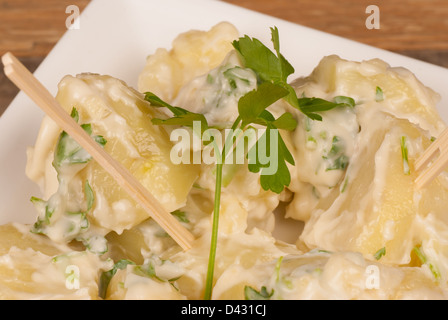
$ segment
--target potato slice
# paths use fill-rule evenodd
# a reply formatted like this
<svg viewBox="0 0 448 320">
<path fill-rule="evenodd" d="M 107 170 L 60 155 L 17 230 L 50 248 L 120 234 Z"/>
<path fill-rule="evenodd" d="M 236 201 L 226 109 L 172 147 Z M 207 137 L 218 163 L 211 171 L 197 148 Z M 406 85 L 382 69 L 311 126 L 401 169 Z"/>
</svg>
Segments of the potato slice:
<svg viewBox="0 0 448 320">
<path fill-rule="evenodd" d="M 55 243 L 51 241 L 46 237 L 40 235 L 34 234 L 30 232 L 30 226 L 16 223 L 8 223 L 0 226 L 0 254 L 2 255 L 7 253 L 13 246 L 23 250 L 30 248 L 34 250 L 42 252 L 42 253 L 50 256 L 54 255 L 61 254 L 66 247 L 60 247 Z"/>
<path fill-rule="evenodd" d="M 326 210 L 314 213 L 305 227 L 301 238 L 308 247 L 318 247 L 336 251 L 344 250 L 360 252 L 371 259 L 379 249 L 385 248 L 386 254 L 381 258 L 381 262 L 396 264 L 406 264 L 410 262 L 412 248 L 426 241 L 430 241 L 427 234 L 419 229 L 416 221 L 430 214 L 436 219 L 432 222 L 447 226 L 444 204 L 448 202 L 447 176 L 443 173 L 425 189 L 417 190 L 414 183 L 417 174 L 414 170 L 413 163 L 415 159 L 430 143 L 430 139 L 417 127 L 405 121 L 389 118 L 383 124 L 393 129 L 374 130 L 370 136 L 369 144 L 363 147 L 355 160 L 358 165 L 354 165 L 347 170 L 347 184 L 344 190 Z M 408 152 L 409 175 L 407 173 L 402 154 L 401 142 L 403 138 Z M 443 256 L 444 252 L 438 252 Z"/>
<path fill-rule="evenodd" d="M 152 124 L 151 120 L 157 113 L 143 98 L 141 94 L 129 87 L 123 82 L 110 76 L 91 74 L 82 74 L 75 77 L 67 76 L 61 80 L 56 98 L 69 113 L 72 108 L 77 108 L 80 123 L 91 123 L 93 134 L 103 136 L 107 141 L 104 149 L 127 168 L 161 203 L 169 213 L 185 205 L 187 195 L 198 174 L 198 167 L 194 165 L 173 164 L 170 159 L 170 153 L 173 145 L 165 129 Z M 107 172 L 94 161 L 90 161 L 87 166 L 73 177 L 69 177 L 71 184 L 80 183 L 87 180 L 94 192 L 95 204 L 88 216 L 91 223 L 103 229 L 105 233 L 112 231 L 119 233 L 136 225 L 147 218 L 148 214 L 121 188 Z M 53 151 L 56 138 L 50 139 L 48 132 L 58 135 L 60 131 L 49 130 L 50 122 L 46 119 L 40 131 L 47 139 L 40 139 L 30 154 L 30 160 L 43 149 L 48 150 L 48 143 L 53 143 Z M 50 154 L 46 157 L 40 156 L 41 161 L 46 161 L 47 165 L 37 161 L 30 161 L 30 167 L 46 168 L 45 176 L 51 176 L 50 171 L 55 175 L 55 170 L 48 164 L 54 157 Z"/>
<path fill-rule="evenodd" d="M 305 220 L 305 226 L 298 243 L 301 248 L 320 248 L 332 251 L 353 251 L 362 253 L 372 260 L 376 252 L 385 248 L 385 253 L 380 262 L 401 265 L 410 263 L 412 248 L 430 241 L 430 237 L 418 227 L 418 222 L 431 213 L 434 223 L 446 230 L 447 219 L 443 209 L 448 199 L 447 175 L 442 173 L 429 187 L 419 191 L 415 188 L 414 181 L 417 175 L 413 167 L 413 162 L 431 142 L 431 137 L 439 134 L 445 126 L 435 107 L 438 95 L 418 81 L 413 74 L 402 68 L 393 68 L 379 59 L 360 62 L 347 61 L 336 56 L 330 56 L 323 59 L 310 76 L 295 83 L 298 92 L 308 97 L 316 96 L 331 100 L 338 95 L 352 97 L 356 104 L 353 109 L 360 130 L 352 140 L 345 139 L 352 151 L 345 171 L 338 184 L 327 187 L 325 193 L 313 195 L 319 186 L 297 176 L 290 189 L 296 193 L 288 212 L 289 216 Z M 403 138 L 408 154 L 408 174 L 404 168 L 401 144 Z M 299 161 L 302 171 L 309 167 L 309 163 Z M 293 143 L 298 134 L 289 138 Z M 346 125 L 342 119 L 337 125 Z M 446 258 L 444 252 L 438 252 L 442 257 Z M 302 125 L 296 130 L 305 130 Z M 323 119 L 327 116 L 323 111 Z"/>
</svg>

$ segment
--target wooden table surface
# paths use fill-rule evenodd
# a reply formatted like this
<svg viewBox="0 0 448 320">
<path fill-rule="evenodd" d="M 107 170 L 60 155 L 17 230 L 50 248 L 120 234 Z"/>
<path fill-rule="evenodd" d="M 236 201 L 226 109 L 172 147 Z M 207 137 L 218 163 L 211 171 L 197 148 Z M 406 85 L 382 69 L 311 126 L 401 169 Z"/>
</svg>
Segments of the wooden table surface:
<svg viewBox="0 0 448 320">
<path fill-rule="evenodd" d="M 448 68 L 448 0 L 340 0 L 336 1 L 324 0 L 223 0 L 233 4 L 317 29 L 422 60 Z M 82 11 L 90 0 L 0 0 L 0 56 L 7 51 L 12 51 L 33 72 L 66 30 L 65 22 L 68 16 L 65 12 L 68 5 L 76 5 Z M 5 110 L 18 91 L 15 87 L 4 75 L 2 70 L 0 74 L 0 115 Z M 365 12 L 369 5 L 376 5 L 379 10 L 379 29 L 368 29 L 365 24 L 370 14 Z"/>
</svg>

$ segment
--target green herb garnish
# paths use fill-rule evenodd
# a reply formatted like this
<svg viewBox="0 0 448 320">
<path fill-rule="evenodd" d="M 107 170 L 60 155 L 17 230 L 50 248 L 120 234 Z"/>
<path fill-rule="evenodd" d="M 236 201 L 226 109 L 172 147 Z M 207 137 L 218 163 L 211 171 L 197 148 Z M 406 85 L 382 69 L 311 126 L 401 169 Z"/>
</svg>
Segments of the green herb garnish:
<svg viewBox="0 0 448 320">
<path fill-rule="evenodd" d="M 381 259 L 381 257 L 383 257 L 386 253 L 386 248 L 384 247 L 380 249 L 374 254 L 374 258 L 377 260 Z"/>
<path fill-rule="evenodd" d="M 245 68 L 249 68 L 257 74 L 258 84 L 257 88 L 247 93 L 238 100 L 238 116 L 234 121 L 231 127 L 231 132 L 242 132 L 252 125 L 262 126 L 266 129 L 262 136 L 258 138 L 255 144 L 247 153 L 249 171 L 256 173 L 260 171 L 260 184 L 264 190 L 270 190 L 276 193 L 281 193 L 285 187 L 289 186 L 291 179 L 288 164 L 295 165 L 294 160 L 278 130 L 294 131 L 298 123 L 291 114 L 287 112 L 276 118 L 266 109 L 274 103 L 282 99 L 305 114 L 311 120 L 323 120 L 319 112 L 330 110 L 336 107 L 354 106 L 354 100 L 350 98 L 341 96 L 335 98 L 333 102 L 318 98 L 297 97 L 295 90 L 287 83 L 287 79 L 295 70 L 280 52 L 278 28 L 271 28 L 271 39 L 275 53 L 257 39 L 245 36 L 233 41 L 232 45 L 239 54 Z M 212 291 L 214 267 L 218 235 L 218 227 L 221 190 L 223 183 L 223 166 L 227 156 L 233 149 L 234 141 L 238 138 L 237 134 L 231 134 L 227 136 L 223 147 L 217 146 L 216 150 L 222 150 L 215 153 L 216 163 L 215 194 L 211 243 L 204 298 L 210 300 Z M 170 110 L 174 116 L 167 119 L 152 119 L 153 124 L 160 125 L 174 125 L 192 127 L 195 121 L 201 121 L 201 132 L 197 132 L 201 137 L 209 127 L 206 119 L 203 114 L 192 112 L 169 104 L 150 92 L 145 92 L 145 99 L 155 107 L 164 107 Z M 266 162 L 255 150 L 261 151 L 264 147 L 266 158 L 277 160 L 277 163 Z M 225 75 L 236 84 L 237 75 L 230 68 Z M 347 164 L 340 159 L 339 167 L 343 167 Z M 212 82 L 212 78 L 208 76 L 207 81 Z"/>
<path fill-rule="evenodd" d="M 172 125 L 185 126 L 193 128 L 193 123 L 198 120 L 201 124 L 201 132 L 195 132 L 202 137 L 202 135 L 209 127 L 206 119 L 203 114 L 195 113 L 179 107 L 175 107 L 164 101 L 157 96 L 151 92 L 145 92 L 145 100 L 151 103 L 152 106 L 157 107 L 164 107 L 168 109 L 173 113 L 173 117 L 166 119 L 152 118 L 152 123 L 156 125 Z"/>
<path fill-rule="evenodd" d="M 350 97 L 344 96 L 336 96 L 334 99 L 334 103 L 335 103 L 340 106 L 355 107 L 356 104 L 354 99 Z"/>
<path fill-rule="evenodd" d="M 244 130 L 249 124 L 257 124 L 266 126 L 266 130 L 262 136 L 258 139 L 252 150 L 249 150 L 248 156 L 249 162 L 249 170 L 255 173 L 261 171 L 260 183 L 263 189 L 279 193 L 283 191 L 284 187 L 290 184 L 291 177 L 286 162 L 294 165 L 294 160 L 277 129 L 291 130 L 296 129 L 297 123 L 290 113 L 285 113 L 277 119 L 266 109 L 272 104 L 287 95 L 289 92 L 282 87 L 269 82 L 264 82 L 255 90 L 248 93 L 239 100 L 238 105 L 238 109 L 241 120 L 241 126 Z M 272 174 L 266 171 L 270 171 L 272 163 L 265 163 L 259 159 L 259 155 L 261 148 L 266 148 L 265 153 L 270 156 L 277 156 L 277 167 Z M 274 145 L 270 142 L 273 139 L 278 142 Z M 277 148 L 272 151 L 271 147 Z"/>
<path fill-rule="evenodd" d="M 342 105 L 354 105 L 354 100 L 345 96 L 342 102 L 332 102 L 318 98 L 310 98 L 304 97 L 298 98 L 296 93 L 293 87 L 287 83 L 287 78 L 295 71 L 293 67 L 280 52 L 280 46 L 278 28 L 271 28 L 271 39 L 276 53 L 273 52 L 261 42 L 257 39 L 251 38 L 247 35 L 233 42 L 233 46 L 240 55 L 244 65 L 248 68 L 252 69 L 257 75 L 261 83 L 266 82 L 270 82 L 286 89 L 288 93 L 284 98 L 289 104 L 298 109 L 310 118 L 314 120 L 322 120 L 322 116 L 316 112 L 326 111 Z"/>
<path fill-rule="evenodd" d="M 86 180 L 84 184 L 84 197 L 85 205 L 81 202 L 78 209 L 69 208 L 60 204 L 69 202 L 69 195 L 60 191 L 65 185 L 61 179 L 60 174 L 65 167 L 69 166 L 78 165 L 77 170 L 81 170 L 92 158 L 81 146 L 64 131 L 60 135 L 56 146 L 53 165 L 57 173 L 59 184 L 59 190 L 46 201 L 32 196 L 31 201 L 35 207 L 39 214 L 37 220 L 31 229 L 31 232 L 41 234 L 48 234 L 48 228 L 52 226 L 52 219 L 55 212 L 59 210 L 57 219 L 65 219 L 64 240 L 69 241 L 75 239 L 83 242 L 90 251 L 101 254 L 107 251 L 107 245 L 98 246 L 98 241 L 94 245 L 92 241 L 100 239 L 104 245 L 103 237 L 94 237 L 86 238 L 82 237 L 81 233 L 87 230 L 90 224 L 86 214 L 93 208 L 95 200 L 94 192 L 89 182 Z M 92 128 L 90 124 L 82 124 L 81 127 L 101 146 L 106 145 L 106 140 L 100 135 L 92 136 Z M 79 112 L 73 107 L 70 116 L 77 122 L 79 121 Z"/>
<path fill-rule="evenodd" d="M 349 161 L 349 157 L 345 153 L 345 148 L 344 141 L 338 136 L 333 136 L 331 149 L 325 154 L 321 158 L 327 161 L 326 171 L 335 170 L 344 170 L 347 168 Z"/>
<path fill-rule="evenodd" d="M 53 164 L 55 167 L 57 169 L 65 164 L 78 164 L 85 163 L 89 162 L 92 158 L 79 144 L 64 131 L 60 135 L 56 148 Z M 103 146 L 107 143 L 103 136 L 96 135 L 91 137 L 101 146 Z M 82 124 L 81 127 L 90 135 L 92 135 L 92 129 L 91 124 Z M 79 115 L 76 109 L 72 108 L 71 116 L 75 121 L 79 121 Z"/>
<path fill-rule="evenodd" d="M 375 97 L 375 101 L 380 102 L 384 100 L 384 97 L 383 92 L 381 88 L 377 86 L 376 88 Z"/>
<path fill-rule="evenodd" d="M 441 279 L 441 275 L 439 271 L 436 266 L 429 262 L 426 256 L 421 249 L 420 245 L 413 248 L 413 250 L 414 252 L 421 262 L 423 264 L 427 264 L 436 281 L 440 280 Z"/>
<path fill-rule="evenodd" d="M 179 289 L 175 286 L 174 282 L 180 278 L 181 276 L 169 279 L 164 279 L 157 275 L 156 271 L 156 267 L 154 263 L 155 262 L 151 260 L 149 261 L 143 265 L 139 265 L 134 267 L 133 269 L 133 273 L 140 276 L 146 277 L 152 279 L 154 279 L 161 282 L 168 282 L 171 286 L 177 290 Z M 166 262 L 168 260 L 161 260 L 162 264 Z"/>
<path fill-rule="evenodd" d="M 273 296 L 274 292 L 272 289 L 270 293 L 268 292 L 266 287 L 264 286 L 261 287 L 260 292 L 255 289 L 249 286 L 245 286 L 244 290 L 245 300 L 268 300 Z"/>
<path fill-rule="evenodd" d="M 410 174 L 410 170 L 408 158 L 408 151 L 406 143 L 406 137 L 404 136 L 402 136 L 400 142 L 401 140 L 401 148 L 403 167 L 403 171 L 405 175 L 409 175 Z"/>
<path fill-rule="evenodd" d="M 112 269 L 109 270 L 102 273 L 100 277 L 99 284 L 99 296 L 103 299 L 107 298 L 106 297 L 108 287 L 111 280 L 118 270 L 124 270 L 129 264 L 134 265 L 135 263 L 131 261 L 126 259 L 122 259 L 115 263 Z"/>
<path fill-rule="evenodd" d="M 187 217 L 186 212 L 180 210 L 176 210 L 170 213 L 175 217 L 181 222 L 188 223 L 190 222 L 188 218 Z"/>
</svg>

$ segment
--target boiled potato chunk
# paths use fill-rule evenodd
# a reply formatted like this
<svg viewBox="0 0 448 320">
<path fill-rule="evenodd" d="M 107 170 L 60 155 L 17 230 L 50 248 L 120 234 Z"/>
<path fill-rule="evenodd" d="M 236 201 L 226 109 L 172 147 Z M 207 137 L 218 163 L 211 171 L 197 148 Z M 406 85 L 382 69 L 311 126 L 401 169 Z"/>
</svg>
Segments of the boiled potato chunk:
<svg viewBox="0 0 448 320">
<path fill-rule="evenodd" d="M 82 74 L 75 77 L 65 76 L 60 83 L 56 99 L 69 112 L 75 107 L 79 114 L 79 123 L 91 123 L 93 135 L 101 135 L 107 140 L 104 150 L 121 163 L 151 192 L 167 211 L 171 212 L 184 205 L 188 193 L 198 174 L 198 169 L 195 165 L 173 164 L 169 157 L 173 145 L 163 127 L 153 125 L 151 119 L 156 116 L 160 116 L 143 98 L 141 94 L 129 87 L 123 82 L 110 76 L 91 74 Z M 145 220 L 149 216 L 115 181 L 96 161 L 90 161 L 87 166 L 78 173 L 76 178 L 69 181 L 89 181 L 95 196 L 95 204 L 88 216 L 91 223 L 104 229 L 106 233 L 111 230 L 119 233 Z M 41 134 L 47 138 L 38 140 L 31 155 L 28 172 L 33 172 L 31 167 L 46 168 L 43 175 L 48 182 L 51 171 L 55 177 L 55 171 L 49 164 L 53 159 L 52 152 L 45 159 L 46 165 L 32 159 L 37 157 L 42 149 L 49 150 L 48 143 L 53 143 L 51 150 L 54 150 L 55 142 L 60 131 L 49 130 L 48 119 L 41 129 Z M 57 136 L 51 139 L 49 132 Z M 51 182 L 45 185 L 50 188 Z"/>
<path fill-rule="evenodd" d="M 110 267 L 110 263 L 102 261 L 97 255 L 84 251 L 73 251 L 66 246 L 53 243 L 47 237 L 31 234 L 29 226 L 17 224 L 7 224 L 0 226 L 0 299 L 14 300 L 31 299 L 98 299 L 98 276 L 101 271 Z"/>
<path fill-rule="evenodd" d="M 411 252 L 414 247 L 428 240 L 428 234 L 419 231 L 417 220 L 431 214 L 442 224 L 446 224 L 446 209 L 441 204 L 448 199 L 447 177 L 444 173 L 425 189 L 417 190 L 414 181 L 418 173 L 414 169 L 413 162 L 430 143 L 430 139 L 425 132 L 409 122 L 385 116 L 382 123 L 373 129 L 367 128 L 362 132 L 362 137 L 370 142 L 361 148 L 351 166 L 347 169 L 345 190 L 338 189 L 339 194 L 330 207 L 313 215 L 305 226 L 301 239 L 308 247 L 317 247 L 338 251 L 343 250 L 361 252 L 367 257 L 373 258 L 380 249 L 385 248 L 385 255 L 381 257 L 381 262 L 396 264 L 406 264 L 410 262 Z M 403 151 L 407 152 L 408 162 L 404 162 Z M 440 200 L 440 204 L 435 204 L 434 199 Z"/>
<path fill-rule="evenodd" d="M 32 248 L 34 250 L 39 251 L 47 255 L 56 255 L 61 253 L 62 249 L 57 247 L 59 246 L 51 241 L 46 237 L 39 235 L 34 234 L 30 232 L 30 226 L 14 223 L 8 223 L 0 226 L 0 254 L 2 255 L 7 253 L 13 245 L 19 249 L 23 250 L 28 248 Z"/>
<path fill-rule="evenodd" d="M 443 173 L 427 188 L 418 191 L 414 182 L 417 176 L 413 164 L 431 142 L 432 137 L 437 137 L 445 126 L 436 109 L 438 94 L 421 84 L 413 74 L 402 68 L 394 68 L 379 59 L 360 62 L 347 61 L 336 56 L 328 56 L 323 59 L 309 77 L 297 81 L 294 85 L 299 94 L 321 97 L 331 100 L 337 96 L 349 96 L 356 102 L 352 109 L 360 129 L 353 139 L 344 139 L 353 151 L 349 156 L 348 164 L 338 184 L 329 186 L 324 193 L 312 196 L 318 186 L 304 180 L 292 181 L 290 188 L 296 194 L 288 212 L 291 217 L 305 220 L 305 226 L 298 242 L 299 248 L 321 248 L 332 251 L 352 251 L 359 252 L 369 259 L 375 259 L 375 254 L 384 250 L 385 254 L 376 258 L 385 263 L 399 265 L 410 264 L 412 248 L 421 245 L 425 247 L 431 240 L 431 250 L 426 246 L 426 252 L 437 251 L 439 255 L 446 256 L 441 245 L 419 226 L 421 220 L 431 220 L 432 227 L 447 229 L 446 208 L 442 207 L 448 198 L 447 174 Z M 336 124 L 347 126 L 342 117 Z M 299 166 L 306 167 L 310 164 L 301 161 Z M 322 112 L 322 117 L 329 119 L 328 113 Z M 292 134 L 291 141 L 299 135 Z M 304 130 L 302 125 L 296 130 Z M 433 219 L 426 219 L 429 214 Z"/>
<path fill-rule="evenodd" d="M 321 96 L 325 94 L 335 96 L 339 95 L 352 97 L 359 104 L 376 101 L 381 111 L 386 112 L 398 118 L 407 119 L 425 130 L 429 130 L 435 137 L 445 126 L 435 106 L 440 99 L 440 95 L 422 84 L 413 73 L 403 67 L 393 67 L 379 59 L 375 59 L 359 62 L 344 60 L 334 54 L 323 58 L 319 64 L 310 75 L 307 80 L 311 82 L 309 86 L 319 88 Z M 377 87 L 382 91 L 379 97 L 377 94 Z"/>
<path fill-rule="evenodd" d="M 176 96 L 180 88 L 190 81 L 194 78 L 206 73 L 217 66 L 222 62 L 229 51 L 233 49 L 231 42 L 237 39 L 238 35 L 238 30 L 231 24 L 227 22 L 221 22 L 207 31 L 193 30 L 180 34 L 173 42 L 171 51 L 160 47 L 154 53 L 148 56 L 145 67 L 139 75 L 138 84 L 138 90 L 141 92 L 151 91 L 166 101 L 172 101 Z"/>
<path fill-rule="evenodd" d="M 413 166 L 414 154 L 408 164 L 404 164 L 402 155 L 401 142 L 405 143 L 403 148 L 414 150 L 420 146 L 429 144 L 429 140 L 422 141 L 422 133 L 416 128 L 410 125 L 397 123 L 392 130 L 388 132 L 376 156 L 376 170 L 374 187 L 377 191 L 373 194 L 374 204 L 371 210 L 370 217 L 366 219 L 366 224 L 356 244 L 361 252 L 368 253 L 374 253 L 384 247 L 386 251 L 384 261 L 399 263 L 408 263 L 410 258 L 410 252 L 422 239 L 414 236 L 412 226 L 417 214 L 426 215 L 431 208 L 422 208 L 416 200 L 414 181 L 417 175 Z M 420 191 L 425 194 L 432 193 L 431 188 Z M 445 197 L 448 197 L 448 190 L 444 189 Z M 407 170 L 407 165 L 409 165 L 409 174 Z"/>
<path fill-rule="evenodd" d="M 343 171 L 339 170 L 324 171 L 324 173 L 314 174 L 321 166 L 322 158 L 331 146 L 325 145 L 323 134 L 327 142 L 333 136 L 340 138 L 348 160 L 347 170 L 351 172 L 350 166 L 357 164 L 360 158 L 371 163 L 374 159 L 361 154 L 366 153 L 373 157 L 375 148 L 379 147 L 379 140 L 389 128 L 382 123 L 385 113 L 393 118 L 406 120 L 422 129 L 422 134 L 436 137 L 445 127 L 436 109 L 436 104 L 439 100 L 439 95 L 429 88 L 425 87 L 411 72 L 403 68 L 392 67 L 382 60 L 376 59 L 359 62 L 345 60 L 333 54 L 323 58 L 309 76 L 295 80 L 292 84 L 298 96 L 317 97 L 332 101 L 337 97 L 347 97 L 352 98 L 355 106 L 322 112 L 323 122 L 311 121 L 295 110 L 299 125 L 295 131 L 284 136 L 293 153 L 295 160 L 301 165 L 290 168 L 293 178 L 289 189 L 295 193 L 288 215 L 295 219 L 307 221 L 314 212 L 328 209 L 338 196 L 347 181 Z M 356 173 L 360 175 L 369 175 L 369 170 Z M 362 188 L 356 194 L 360 195 L 368 190 Z M 320 128 L 318 133 L 316 128 Z M 372 133 L 376 130 L 377 134 Z"/>
</svg>

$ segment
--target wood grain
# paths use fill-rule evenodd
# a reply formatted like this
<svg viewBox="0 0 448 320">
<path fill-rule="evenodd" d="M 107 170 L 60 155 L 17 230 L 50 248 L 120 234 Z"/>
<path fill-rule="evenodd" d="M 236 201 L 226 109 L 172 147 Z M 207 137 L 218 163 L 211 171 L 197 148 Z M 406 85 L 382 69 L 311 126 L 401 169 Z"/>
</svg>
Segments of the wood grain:
<svg viewBox="0 0 448 320">
<path fill-rule="evenodd" d="M 409 56 L 448 68 L 448 0 L 342 0 L 335 1 L 321 0 L 222 0 L 228 3 L 283 19 L 329 33 Z M 53 47 L 66 30 L 65 21 L 68 15 L 64 12 L 68 5 L 77 5 L 82 11 L 90 1 L 86 0 L 0 0 L 0 55 L 11 50 L 29 69 L 34 70 Z M 0 115 L 16 94 L 18 90 L 0 73 Z M 365 9 L 370 5 L 377 5 L 380 10 L 380 29 L 366 29 L 365 22 L 368 16 Z"/>
<path fill-rule="evenodd" d="M 84 0 L 0 0 L 0 56 L 10 50 L 32 73 L 36 69 L 67 29 L 65 22 L 68 16 L 65 12 L 68 5 L 77 5 L 81 12 L 90 1 Z M 1 115 L 19 91 L 15 85 L 8 79 L 7 79 L 2 71 L 0 74 L 0 115 Z"/>
<path fill-rule="evenodd" d="M 388 50 L 395 51 L 434 50 L 448 50 L 448 0 L 391 0 L 387 1 L 369 0 L 342 0 L 336 1 L 314 0 L 225 0 L 230 3 L 323 31 L 341 36 Z M 365 25 L 367 17 L 366 8 L 370 5 L 377 5 L 380 12 L 380 29 L 368 30 Z"/>
<path fill-rule="evenodd" d="M 16 57 L 45 57 L 55 44 L 61 37 L 67 29 L 65 22 L 68 16 L 65 12 L 68 5 L 77 5 L 81 12 L 90 1 L 84 0 L 0 0 L 0 56 L 9 51 L 13 52 Z"/>
</svg>

